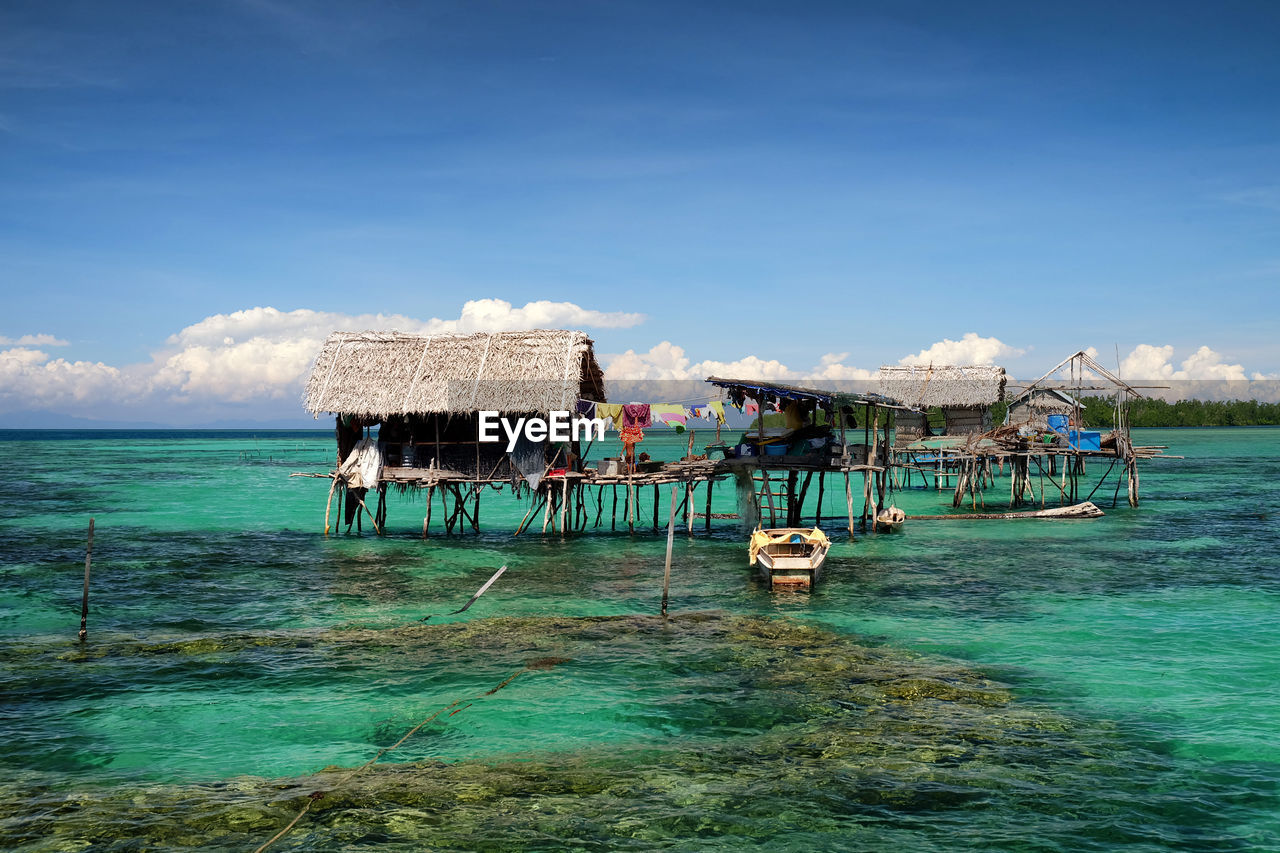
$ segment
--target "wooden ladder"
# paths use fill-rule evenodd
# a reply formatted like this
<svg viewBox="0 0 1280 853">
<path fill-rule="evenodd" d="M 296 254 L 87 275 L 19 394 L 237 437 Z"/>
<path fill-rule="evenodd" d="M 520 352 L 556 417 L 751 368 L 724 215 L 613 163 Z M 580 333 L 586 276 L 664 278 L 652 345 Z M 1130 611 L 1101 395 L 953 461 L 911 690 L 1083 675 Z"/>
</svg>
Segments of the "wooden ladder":
<svg viewBox="0 0 1280 853">
<path fill-rule="evenodd" d="M 768 512 L 769 527 L 779 527 L 779 518 L 784 526 L 789 516 L 791 498 L 788 487 L 788 482 L 785 477 L 777 478 L 768 476 L 768 472 L 758 468 L 752 475 L 762 525 Z"/>
</svg>

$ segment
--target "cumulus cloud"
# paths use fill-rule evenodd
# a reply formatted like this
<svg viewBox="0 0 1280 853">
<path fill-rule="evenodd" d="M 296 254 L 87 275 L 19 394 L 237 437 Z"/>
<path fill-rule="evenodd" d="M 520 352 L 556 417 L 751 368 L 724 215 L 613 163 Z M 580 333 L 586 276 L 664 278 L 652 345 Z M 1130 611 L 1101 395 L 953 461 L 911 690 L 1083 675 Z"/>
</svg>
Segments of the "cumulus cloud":
<svg viewBox="0 0 1280 853">
<path fill-rule="evenodd" d="M 169 352 L 161 353 L 155 383 L 184 395 L 208 396 L 238 402 L 260 399 L 284 399 L 298 396 L 308 368 L 326 337 L 334 330 L 392 330 L 420 334 L 465 333 L 535 328 L 624 327 L 644 322 L 644 314 L 588 310 L 569 302 L 533 301 L 519 308 L 500 298 L 466 301 L 457 319 L 431 318 L 425 321 L 398 314 L 346 314 L 305 309 L 283 311 L 267 306 L 208 317 L 168 338 Z"/>
<path fill-rule="evenodd" d="M 147 364 L 115 367 L 98 362 L 56 360 L 33 346 L 66 344 L 50 335 L 28 335 L 13 341 L 0 337 L 0 343 L 19 345 L 0 353 L 0 399 L 13 409 L 83 410 L 88 403 L 107 402 L 247 403 L 257 401 L 297 401 L 308 369 L 326 337 L 334 330 L 392 330 L 423 334 L 501 331 L 524 328 L 619 328 L 643 323 L 644 314 L 588 310 L 569 302 L 536 301 L 517 307 L 502 299 L 482 299 L 465 302 L 457 318 L 420 320 L 401 314 L 350 314 L 302 309 L 283 311 L 269 306 L 210 316 L 171 335 Z"/>
<path fill-rule="evenodd" d="M 877 378 L 878 372 L 859 367 L 849 366 L 842 363 L 850 356 L 848 352 L 842 353 L 829 353 L 822 356 L 819 363 L 814 369 L 812 375 L 816 378 L 831 380 L 871 380 Z"/>
<path fill-rule="evenodd" d="M 34 347 L 49 346 L 68 346 L 69 342 L 49 334 L 26 334 L 14 339 L 0 334 L 0 346 Z"/>
<path fill-rule="evenodd" d="M 1148 344 L 1140 344 L 1122 360 L 1120 367 L 1122 378 L 1139 380 L 1145 379 L 1196 380 L 1246 380 L 1246 374 L 1243 365 L 1225 363 L 1221 354 L 1203 345 L 1181 362 L 1181 369 L 1175 369 L 1172 362 L 1176 348 L 1170 345 L 1157 346 Z"/>
<path fill-rule="evenodd" d="M 683 347 L 664 341 L 645 352 L 627 351 L 604 361 L 606 374 L 611 379 L 657 379 L 674 380 L 701 379 L 711 375 L 780 380 L 870 381 L 877 379 L 878 371 L 843 363 L 849 358 L 850 352 L 825 353 L 817 364 L 808 369 L 795 369 L 777 360 L 767 360 L 754 356 L 746 356 L 730 362 L 711 360 L 693 362 Z M 1024 350 L 1015 348 L 993 337 L 984 338 L 968 332 L 958 341 L 944 339 L 916 354 L 903 357 L 900 364 L 932 363 L 972 365 L 993 363 L 996 358 L 1022 355 Z"/>
<path fill-rule="evenodd" d="M 686 356 L 684 348 L 667 341 L 663 341 L 646 352 L 640 353 L 630 350 L 608 359 L 604 369 L 609 380 L 700 380 L 712 375 L 730 377 L 774 379 L 795 378 L 797 374 L 779 361 L 762 359 L 755 356 L 748 356 L 732 361 L 705 360 L 694 363 Z"/>
<path fill-rule="evenodd" d="M 968 332 L 958 341 L 945 338 L 916 354 L 903 357 L 898 363 L 903 365 L 926 364 L 953 365 L 994 365 L 997 359 L 1021 356 L 1027 351 L 1015 348 L 994 337 L 982 337 L 973 332 Z"/>
<path fill-rule="evenodd" d="M 76 361 L 53 359 L 44 351 L 23 347 L 0 351 L 0 402 L 12 410 L 50 408 L 65 404 L 92 404 L 135 397 L 139 385 L 120 369 L 98 362 Z"/>
<path fill-rule="evenodd" d="M 869 379 L 875 377 L 875 372 L 842 364 L 848 353 L 833 353 L 822 356 L 819 364 L 808 370 L 794 369 L 775 359 L 764 359 L 751 355 L 728 361 L 710 359 L 694 362 L 687 356 L 684 348 L 667 341 L 663 341 L 646 352 L 628 351 L 605 359 L 605 375 L 611 380 L 701 380 L 713 375 L 729 378 L 791 380 L 811 378 L 833 379 Z"/>
</svg>

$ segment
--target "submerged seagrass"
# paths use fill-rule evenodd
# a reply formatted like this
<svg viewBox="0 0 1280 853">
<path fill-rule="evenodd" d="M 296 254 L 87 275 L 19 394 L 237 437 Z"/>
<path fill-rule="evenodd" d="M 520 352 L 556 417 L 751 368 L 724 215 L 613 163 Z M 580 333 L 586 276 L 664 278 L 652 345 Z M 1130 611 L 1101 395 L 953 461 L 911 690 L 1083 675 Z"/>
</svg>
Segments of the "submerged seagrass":
<svg viewBox="0 0 1280 853">
<path fill-rule="evenodd" d="M 703 612 L 672 617 L 496 618 L 451 625 L 217 636 L 197 642 L 115 642 L 99 656 L 24 658 L 21 667 L 79 666 L 114 657 L 220 658 L 229 665 L 263 645 L 299 648 L 340 661 L 361 653 L 426 666 L 441 660 L 493 660 L 525 673 L 507 692 L 471 700 L 496 704 L 540 678 L 557 678 L 556 690 L 570 691 L 605 661 L 623 660 L 662 686 L 663 702 L 618 711 L 682 733 L 670 746 L 600 747 L 568 753 L 540 750 L 484 761 L 394 763 L 394 754 L 355 778 L 339 767 L 296 779 L 243 778 L 209 784 L 69 788 L 34 772 L 4 781 L 24 796 L 0 796 L 0 840 L 7 849 L 252 849 L 286 824 L 316 791 L 323 794 L 280 849 L 325 850 L 373 844 L 393 850 L 665 849 L 681 839 L 730 850 L 741 843 L 846 844 L 857 838 L 865 821 L 907 832 L 924 814 L 940 828 L 951 822 L 988 823 L 994 838 L 1003 830 L 978 803 L 997 803 L 1050 825 L 1071 807 L 1055 801 L 1057 785 L 1081 763 L 1106 765 L 1110 733 L 1016 701 L 1004 687 L 956 663 L 868 645 L 825 629 L 784 620 Z M 443 717 L 418 735 L 429 745 L 466 719 Z M 411 724 L 406 720 L 381 738 L 389 743 Z"/>
</svg>

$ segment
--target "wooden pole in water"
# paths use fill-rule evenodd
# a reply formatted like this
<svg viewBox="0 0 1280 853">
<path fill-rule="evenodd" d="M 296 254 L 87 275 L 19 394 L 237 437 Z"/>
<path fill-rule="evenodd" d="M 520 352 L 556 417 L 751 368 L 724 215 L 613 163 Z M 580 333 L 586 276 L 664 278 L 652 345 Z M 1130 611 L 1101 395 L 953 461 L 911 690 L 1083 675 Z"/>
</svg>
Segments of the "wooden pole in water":
<svg viewBox="0 0 1280 853">
<path fill-rule="evenodd" d="M 328 536 L 330 531 L 330 517 L 331 505 L 339 477 L 335 474 L 332 481 L 326 505 L 325 522 L 325 536 Z"/>
<path fill-rule="evenodd" d="M 818 492 L 815 516 L 815 527 L 820 527 L 822 515 L 822 505 L 824 490 L 824 480 L 825 472 L 819 471 L 819 477 Z"/>
<path fill-rule="evenodd" d="M 854 515 L 850 476 L 847 469 L 844 474 L 848 519 L 848 531 L 851 538 L 854 536 Z"/>
<path fill-rule="evenodd" d="M 677 486 L 673 484 L 671 492 L 667 544 L 664 571 L 664 579 L 661 606 L 661 615 L 665 617 L 667 613 L 674 535 L 674 528 L 676 513 L 676 502 Z"/>
<path fill-rule="evenodd" d="M 530 507 L 529 507 L 513 535 L 519 535 L 523 530 L 527 521 L 536 510 L 537 506 L 537 499 L 535 495 L 531 500 Z"/>
<path fill-rule="evenodd" d="M 426 540 L 429 536 L 429 525 L 431 520 L 433 495 L 435 486 L 429 485 L 426 492 L 426 505 L 422 533 L 422 538 Z"/>
<path fill-rule="evenodd" d="M 566 532 L 566 513 L 569 497 L 569 479 L 567 473 L 563 479 L 562 496 L 560 510 L 560 530 L 562 539 Z"/>
<path fill-rule="evenodd" d="M 357 496 L 357 500 L 366 513 L 370 518 L 371 522 L 374 526 L 375 532 L 381 535 L 381 531 L 373 514 L 369 509 L 363 499 Z"/>
<path fill-rule="evenodd" d="M 693 499 L 695 487 L 692 481 L 687 481 L 685 486 L 686 490 L 686 497 L 685 502 L 687 526 L 687 532 L 691 535 L 693 530 L 694 512 Z"/>
<path fill-rule="evenodd" d="M 92 548 L 95 520 L 91 517 L 89 523 L 85 565 L 81 621 L 78 637 L 82 643 L 87 639 L 87 621 Z M 665 596 L 664 598 L 664 610 L 665 608 Z"/>
<path fill-rule="evenodd" d="M 706 482 L 707 487 L 705 505 L 705 530 L 709 533 L 711 529 L 712 509 L 712 491 L 714 479 L 709 477 Z"/>
</svg>

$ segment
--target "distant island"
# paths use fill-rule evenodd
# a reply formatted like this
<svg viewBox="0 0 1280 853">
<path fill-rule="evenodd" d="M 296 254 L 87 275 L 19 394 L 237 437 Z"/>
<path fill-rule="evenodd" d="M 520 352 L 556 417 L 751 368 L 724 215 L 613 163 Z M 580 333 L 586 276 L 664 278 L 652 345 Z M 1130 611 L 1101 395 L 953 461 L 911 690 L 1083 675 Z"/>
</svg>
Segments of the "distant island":
<svg viewBox="0 0 1280 853">
<path fill-rule="evenodd" d="M 1261 403 L 1256 400 L 1209 401 L 1194 399 L 1169 402 L 1158 399 L 1136 399 L 1129 402 L 1129 426 L 1138 428 L 1240 426 L 1269 426 L 1280 425 L 1280 403 Z M 1114 409 L 1112 399 L 1104 397 L 1082 397 L 1082 419 L 1088 427 L 1114 427 Z M 992 407 L 993 422 L 1000 423 L 1004 417 L 1006 405 L 1001 403 Z"/>
</svg>

